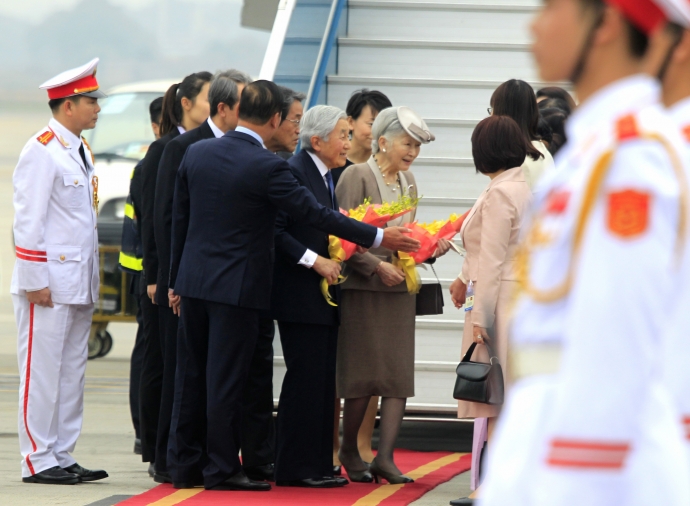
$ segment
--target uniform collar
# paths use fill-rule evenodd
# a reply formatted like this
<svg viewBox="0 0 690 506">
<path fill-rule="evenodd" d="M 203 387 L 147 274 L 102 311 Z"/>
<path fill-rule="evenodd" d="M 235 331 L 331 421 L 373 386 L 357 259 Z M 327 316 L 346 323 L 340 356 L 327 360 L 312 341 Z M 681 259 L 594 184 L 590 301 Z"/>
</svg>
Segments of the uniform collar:
<svg viewBox="0 0 690 506">
<path fill-rule="evenodd" d="M 307 153 L 311 158 L 314 162 L 322 177 L 325 177 L 329 170 L 326 166 L 324 162 L 315 154 L 310 151 L 307 150 Z"/>
<path fill-rule="evenodd" d="M 75 135 L 58 121 L 54 118 L 49 119 L 49 127 L 55 134 L 59 141 L 65 148 L 70 149 L 78 149 L 82 142 L 80 138 Z"/>
<path fill-rule="evenodd" d="M 682 126 L 686 126 L 690 125 L 690 96 L 678 102 L 669 108 L 668 112 L 678 125 Z"/>
<path fill-rule="evenodd" d="M 632 111 L 660 102 L 660 87 L 657 81 L 650 76 L 643 74 L 638 74 L 619 80 L 599 90 L 587 100 L 576 108 L 566 124 L 566 130 L 568 142 L 575 146 L 592 135 L 600 133 L 599 125 L 610 125 L 618 118 Z"/>
<path fill-rule="evenodd" d="M 215 137 L 215 138 L 219 138 L 223 136 L 225 133 L 216 126 L 211 117 L 207 118 L 207 122 L 213 133 Z"/>
<path fill-rule="evenodd" d="M 263 140 L 259 134 L 252 130 L 248 128 L 242 126 L 238 126 L 237 128 L 236 126 L 235 132 L 237 132 L 245 134 L 250 136 L 258 141 L 264 149 L 266 148 L 264 144 Z"/>
</svg>

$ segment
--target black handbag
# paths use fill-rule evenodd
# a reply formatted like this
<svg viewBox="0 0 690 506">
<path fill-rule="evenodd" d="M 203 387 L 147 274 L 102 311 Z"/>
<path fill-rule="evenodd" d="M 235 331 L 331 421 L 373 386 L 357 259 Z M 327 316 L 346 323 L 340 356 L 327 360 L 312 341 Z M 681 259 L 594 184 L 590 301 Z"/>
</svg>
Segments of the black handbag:
<svg viewBox="0 0 690 506">
<path fill-rule="evenodd" d="M 485 342 L 490 358 L 490 363 L 473 362 L 470 359 L 478 343 L 473 343 L 456 369 L 456 380 L 453 395 L 455 399 L 493 405 L 501 405 L 504 400 L 504 380 L 501 366 L 491 346 Z"/>
<path fill-rule="evenodd" d="M 429 315 L 436 315 L 443 314 L 444 301 L 443 300 L 443 291 L 439 280 L 432 265 L 430 266 L 437 279 L 437 283 L 422 284 L 420 290 L 416 296 L 416 316 Z"/>
</svg>

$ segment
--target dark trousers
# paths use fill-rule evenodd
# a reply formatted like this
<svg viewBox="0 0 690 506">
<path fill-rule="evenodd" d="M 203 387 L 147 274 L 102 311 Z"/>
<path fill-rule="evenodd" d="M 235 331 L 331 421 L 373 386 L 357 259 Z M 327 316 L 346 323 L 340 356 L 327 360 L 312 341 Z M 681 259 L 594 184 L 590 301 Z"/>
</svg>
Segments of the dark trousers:
<svg viewBox="0 0 690 506">
<path fill-rule="evenodd" d="M 134 346 L 131 357 L 130 367 L 129 399 L 131 416 L 135 434 L 135 438 L 140 439 L 140 404 L 139 400 L 142 368 L 144 357 L 145 346 L 143 314 L 141 303 L 138 303 L 136 318 L 138 326 Z M 137 300 L 140 300 L 138 295 Z"/>
<path fill-rule="evenodd" d="M 275 333 L 274 321 L 270 318 L 261 315 L 259 322 L 259 330 L 254 353 L 251 359 L 248 375 L 244 391 L 242 410 L 242 462 L 244 467 L 253 467 L 273 463 L 275 458 L 274 454 L 275 440 L 275 426 L 273 418 L 273 341 Z"/>
<path fill-rule="evenodd" d="M 167 453 L 175 386 L 175 379 L 177 360 L 177 347 L 179 318 L 169 306 L 157 305 L 159 313 L 159 330 L 164 363 L 163 370 L 162 386 L 156 450 L 155 468 L 157 472 L 167 472 Z"/>
<path fill-rule="evenodd" d="M 163 361 L 160 343 L 159 332 L 158 312 L 157 307 L 151 301 L 145 291 L 140 297 L 144 326 L 143 338 L 144 342 L 144 355 L 142 363 L 139 401 L 140 405 L 140 429 L 142 444 L 142 461 L 147 462 L 154 462 L 159 418 L 163 370 Z"/>
<path fill-rule="evenodd" d="M 336 359 L 338 326 L 279 322 L 280 338 L 287 368 L 281 391 L 277 417 L 276 480 L 294 480 L 332 476 L 333 431 Z"/>
<path fill-rule="evenodd" d="M 192 481 L 202 468 L 205 487 L 214 487 L 242 470 L 239 455 L 241 444 L 242 420 L 242 404 L 245 385 L 259 330 L 259 311 L 193 298 L 182 297 L 182 312 L 181 319 L 184 330 L 184 349 L 179 349 L 168 461 L 168 468 L 175 482 Z M 204 411 L 206 415 L 206 455 L 204 455 L 203 437 Z M 206 398 L 199 394 L 206 390 Z"/>
</svg>

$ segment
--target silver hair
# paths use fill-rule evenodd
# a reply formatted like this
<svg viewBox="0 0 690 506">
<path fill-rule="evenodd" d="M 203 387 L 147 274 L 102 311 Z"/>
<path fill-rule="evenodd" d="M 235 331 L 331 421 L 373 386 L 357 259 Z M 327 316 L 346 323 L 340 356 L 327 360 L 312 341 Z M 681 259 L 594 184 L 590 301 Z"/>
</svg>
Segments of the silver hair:
<svg viewBox="0 0 690 506">
<path fill-rule="evenodd" d="M 300 131 L 300 140 L 302 148 L 307 150 L 312 151 L 311 138 L 313 136 L 319 137 L 325 141 L 328 141 L 329 136 L 341 119 L 347 119 L 346 113 L 342 110 L 334 106 L 318 105 L 308 110 L 301 120 Z"/>
<path fill-rule="evenodd" d="M 210 105 L 211 116 L 215 116 L 218 110 L 218 105 L 225 102 L 231 109 L 239 102 L 238 84 L 246 85 L 252 82 L 251 77 L 247 74 L 241 71 L 234 69 L 229 70 L 221 71 L 216 73 L 213 78 L 209 89 L 208 98 Z"/>
<path fill-rule="evenodd" d="M 407 133 L 398 119 L 398 107 L 390 107 L 381 111 L 376 118 L 372 126 L 372 154 L 377 154 L 380 150 L 378 139 L 382 136 L 390 142 L 399 137 Z"/>
</svg>

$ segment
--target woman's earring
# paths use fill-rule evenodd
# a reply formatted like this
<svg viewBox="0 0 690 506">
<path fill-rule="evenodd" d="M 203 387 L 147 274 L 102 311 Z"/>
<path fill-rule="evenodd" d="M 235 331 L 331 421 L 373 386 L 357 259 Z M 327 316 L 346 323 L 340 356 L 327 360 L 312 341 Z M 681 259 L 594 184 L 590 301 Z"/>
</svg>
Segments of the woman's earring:
<svg viewBox="0 0 690 506">
<path fill-rule="evenodd" d="M 384 152 L 385 154 L 386 150 L 385 147 L 384 149 L 383 147 L 382 152 Z"/>
</svg>

